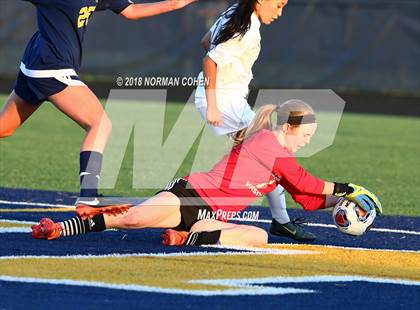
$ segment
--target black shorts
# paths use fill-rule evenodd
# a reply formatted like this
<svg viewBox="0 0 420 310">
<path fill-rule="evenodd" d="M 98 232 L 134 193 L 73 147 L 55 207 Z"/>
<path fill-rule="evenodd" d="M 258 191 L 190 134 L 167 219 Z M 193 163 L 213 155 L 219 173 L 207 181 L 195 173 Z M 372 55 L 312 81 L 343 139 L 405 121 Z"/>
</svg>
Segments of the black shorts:
<svg viewBox="0 0 420 310">
<path fill-rule="evenodd" d="M 157 194 L 163 192 L 171 192 L 179 198 L 181 202 L 180 208 L 181 216 L 181 221 L 179 225 L 172 229 L 179 231 L 190 231 L 191 227 L 197 222 L 202 219 L 200 216 L 214 213 L 213 211 L 199 195 L 188 183 L 185 179 L 175 179 L 167 184 L 167 186 L 162 190 L 156 193 Z"/>
</svg>

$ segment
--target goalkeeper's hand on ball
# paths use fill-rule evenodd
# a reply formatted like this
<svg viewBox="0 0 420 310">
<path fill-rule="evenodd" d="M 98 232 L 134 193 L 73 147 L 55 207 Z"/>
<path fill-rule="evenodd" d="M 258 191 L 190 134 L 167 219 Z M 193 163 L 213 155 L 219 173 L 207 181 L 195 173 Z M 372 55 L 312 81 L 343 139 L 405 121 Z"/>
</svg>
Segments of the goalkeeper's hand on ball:
<svg viewBox="0 0 420 310">
<path fill-rule="evenodd" d="M 334 190 L 333 195 L 340 197 L 344 197 L 358 204 L 362 208 L 367 211 L 375 209 L 378 215 L 382 214 L 382 206 L 377 196 L 365 188 L 361 186 L 350 183 L 346 184 L 342 183 L 334 183 Z"/>
</svg>

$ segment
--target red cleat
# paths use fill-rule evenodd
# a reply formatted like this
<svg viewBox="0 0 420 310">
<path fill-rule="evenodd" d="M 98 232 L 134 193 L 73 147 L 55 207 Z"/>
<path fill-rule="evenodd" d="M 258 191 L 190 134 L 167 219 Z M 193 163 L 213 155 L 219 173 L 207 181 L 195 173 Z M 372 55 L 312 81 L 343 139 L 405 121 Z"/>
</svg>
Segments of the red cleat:
<svg viewBox="0 0 420 310">
<path fill-rule="evenodd" d="M 44 218 L 40 220 L 40 223 L 31 227 L 32 231 L 32 234 L 33 238 L 40 239 L 44 239 L 51 240 L 59 238 L 61 235 L 62 228 L 60 224 L 59 223 L 55 223 L 49 218 Z"/>
<path fill-rule="evenodd" d="M 116 216 L 117 215 L 122 214 L 128 211 L 128 209 L 132 207 L 132 205 L 128 204 L 113 205 L 103 206 L 99 206 L 95 207 L 87 205 L 81 204 L 76 204 L 76 211 L 77 215 L 81 217 L 83 220 L 87 218 L 91 218 L 99 214 L 104 214 Z"/>
<path fill-rule="evenodd" d="M 182 231 L 178 231 L 170 229 L 167 229 L 161 236 L 163 239 L 162 243 L 163 245 L 174 246 L 180 246 L 185 245 L 186 240 L 187 240 L 189 233 L 190 232 Z"/>
</svg>

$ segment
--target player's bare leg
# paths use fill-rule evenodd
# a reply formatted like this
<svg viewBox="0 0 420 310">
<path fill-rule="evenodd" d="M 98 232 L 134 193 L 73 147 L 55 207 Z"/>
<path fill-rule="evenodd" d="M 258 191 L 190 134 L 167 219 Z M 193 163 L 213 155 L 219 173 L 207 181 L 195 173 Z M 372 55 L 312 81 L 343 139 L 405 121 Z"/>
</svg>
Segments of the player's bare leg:
<svg viewBox="0 0 420 310">
<path fill-rule="evenodd" d="M 51 240 L 59 238 L 62 236 L 70 236 L 83 234 L 91 232 L 98 232 L 112 228 L 133 229 L 148 228 L 166 228 L 175 227 L 179 225 L 181 221 L 180 206 L 180 199 L 170 192 L 162 192 L 139 205 L 135 206 L 130 206 L 125 214 L 121 214 L 110 215 L 111 212 L 107 212 L 97 213 L 89 218 L 74 217 L 62 222 L 56 223 L 47 218 L 42 219 L 38 224 L 32 226 L 32 234 L 34 238 Z M 94 211 L 100 210 L 100 208 L 90 207 L 86 206 Z"/>
<path fill-rule="evenodd" d="M 262 246 L 267 244 L 268 236 L 265 230 L 254 226 L 229 223 L 208 219 L 210 220 L 202 220 L 194 224 L 189 232 L 182 232 L 169 229 L 162 235 L 163 240 L 163 244 L 180 246 L 185 245 L 219 244 L 225 245 L 246 246 Z"/>
<path fill-rule="evenodd" d="M 112 124 L 109 118 L 99 100 L 91 90 L 86 86 L 70 86 L 62 91 L 49 97 L 49 100 L 60 110 L 73 120 L 84 129 L 86 133 L 81 145 L 80 154 L 80 192 L 79 196 L 84 198 L 83 203 L 91 205 L 98 205 L 98 188 L 104 150 L 112 130 Z M 101 203 L 105 205 L 110 203 Z"/>
<path fill-rule="evenodd" d="M 112 130 L 112 124 L 101 103 L 94 93 L 87 86 L 68 86 L 62 91 L 49 97 L 49 100 L 60 110 L 73 120 L 86 131 L 86 133 L 81 146 L 81 151 L 96 151 L 102 153 L 108 140 Z"/>
<path fill-rule="evenodd" d="M 178 226 L 181 220 L 180 205 L 180 199 L 172 193 L 168 192 L 162 192 L 142 203 L 129 209 L 126 213 L 115 216 L 105 214 L 105 222 L 107 228 L 121 228 L 125 229 L 148 228 L 169 228 Z"/>
<path fill-rule="evenodd" d="M 242 225 L 230 223 L 222 222 L 221 221 L 208 219 L 209 220 L 202 220 L 194 224 L 191 229 L 191 232 L 199 232 L 221 230 L 219 242 L 223 245 L 255 246 L 261 246 L 267 244 L 268 240 L 268 236 L 266 231 L 258 227 L 249 225 Z"/>
<path fill-rule="evenodd" d="M 39 106 L 35 106 L 30 104 L 21 98 L 13 90 L 0 113 L 0 138 L 4 138 L 10 136 L 37 110 Z"/>
</svg>

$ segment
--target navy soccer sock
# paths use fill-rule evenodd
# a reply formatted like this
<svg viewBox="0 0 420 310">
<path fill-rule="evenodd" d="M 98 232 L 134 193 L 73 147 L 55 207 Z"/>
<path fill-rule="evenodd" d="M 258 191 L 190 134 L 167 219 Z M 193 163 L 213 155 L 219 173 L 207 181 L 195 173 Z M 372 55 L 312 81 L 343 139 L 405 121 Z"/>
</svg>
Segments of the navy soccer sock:
<svg viewBox="0 0 420 310">
<path fill-rule="evenodd" d="M 82 151 L 80 154 L 80 197 L 94 197 L 98 196 L 98 188 L 103 155 L 101 153 L 93 151 Z"/>
</svg>

